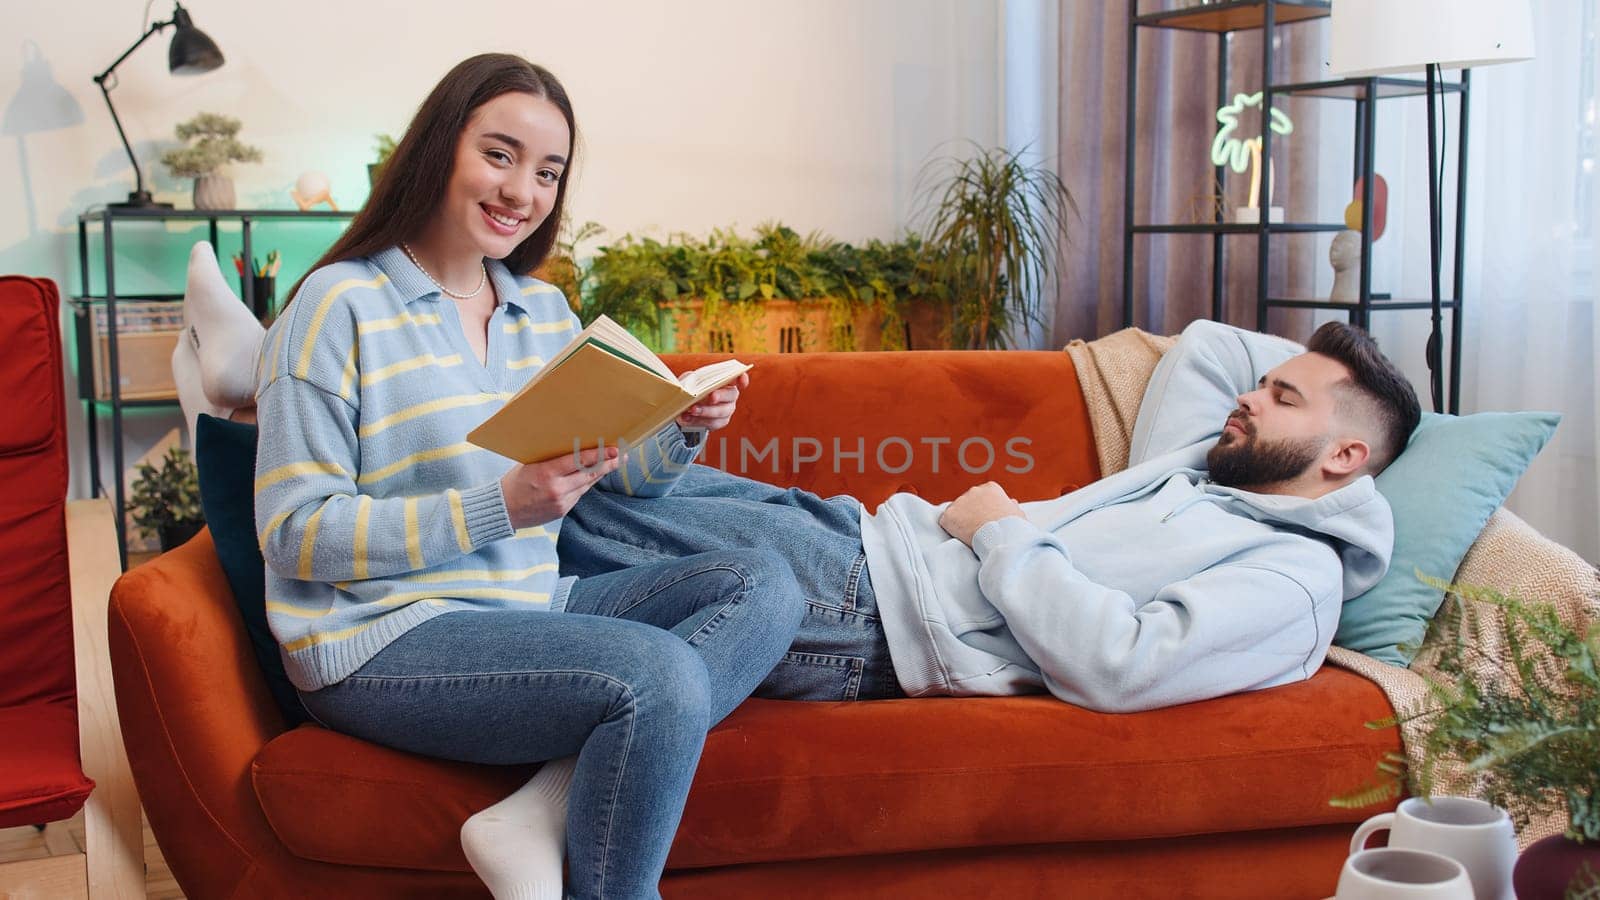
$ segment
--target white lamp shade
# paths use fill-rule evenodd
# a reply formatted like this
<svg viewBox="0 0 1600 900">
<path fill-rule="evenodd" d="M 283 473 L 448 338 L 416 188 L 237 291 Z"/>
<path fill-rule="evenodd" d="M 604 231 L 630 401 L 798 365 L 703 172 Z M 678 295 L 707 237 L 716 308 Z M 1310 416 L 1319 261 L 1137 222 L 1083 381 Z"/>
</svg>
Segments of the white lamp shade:
<svg viewBox="0 0 1600 900">
<path fill-rule="evenodd" d="M 1431 63 L 1446 68 L 1468 68 L 1531 59 L 1534 55 L 1531 0 L 1334 0 L 1331 12 L 1331 39 L 1329 68 L 1335 76 L 1359 77 L 1419 71 Z"/>
</svg>

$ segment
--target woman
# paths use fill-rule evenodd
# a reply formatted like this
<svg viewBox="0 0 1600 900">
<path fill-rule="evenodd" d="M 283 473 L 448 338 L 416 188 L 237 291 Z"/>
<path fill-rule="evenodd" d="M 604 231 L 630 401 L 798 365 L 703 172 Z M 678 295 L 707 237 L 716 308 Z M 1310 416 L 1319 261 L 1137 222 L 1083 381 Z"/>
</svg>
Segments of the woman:
<svg viewBox="0 0 1600 900">
<path fill-rule="evenodd" d="M 461 832 L 467 859 L 497 897 L 561 897 L 563 840 L 570 867 L 566 891 L 576 897 L 653 897 L 707 729 L 743 700 L 781 658 L 803 609 L 793 575 L 775 554 L 716 552 L 578 580 L 557 578 L 555 539 L 564 514 L 590 486 L 636 494 L 664 494 L 696 454 L 682 429 L 720 428 L 735 409 L 738 387 L 726 388 L 624 457 L 613 449 L 518 466 L 465 442 L 464 435 L 500 406 L 580 329 L 560 291 L 528 276 L 555 244 L 576 140 L 571 104 L 554 76 L 518 57 L 494 54 L 470 58 L 450 71 L 422 104 L 360 216 L 295 291 L 295 298 L 266 336 L 258 379 L 257 527 L 268 564 L 268 618 L 307 711 L 330 728 L 407 751 L 481 763 L 550 762 L 519 792 L 469 819 Z"/>
</svg>

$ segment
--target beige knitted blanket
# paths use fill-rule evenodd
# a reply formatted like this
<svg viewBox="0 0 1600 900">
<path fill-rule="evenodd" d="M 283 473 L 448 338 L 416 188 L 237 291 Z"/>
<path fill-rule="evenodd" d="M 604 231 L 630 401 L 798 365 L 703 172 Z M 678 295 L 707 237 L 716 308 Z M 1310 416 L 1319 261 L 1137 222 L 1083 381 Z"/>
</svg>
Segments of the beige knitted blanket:
<svg viewBox="0 0 1600 900">
<path fill-rule="evenodd" d="M 1554 603 L 1565 621 L 1581 628 L 1600 617 L 1600 573 L 1568 549 L 1548 539 L 1504 508 L 1494 513 L 1454 575 L 1457 583 L 1486 587 L 1521 599 Z M 1130 327 L 1089 343 L 1077 339 L 1067 345 L 1089 409 L 1102 476 L 1126 469 L 1132 432 L 1141 399 L 1157 362 L 1177 338 L 1156 336 Z M 1331 648 L 1327 661 L 1364 676 L 1378 685 L 1397 711 L 1417 710 L 1427 701 L 1426 677 L 1438 675 L 1431 665 L 1438 652 L 1426 644 L 1409 668 L 1395 667 L 1365 655 L 1339 647 Z M 1523 847 L 1544 836 L 1561 833 L 1567 820 L 1566 809 L 1557 807 L 1534 811 L 1518 838 Z M 1478 792 L 1473 777 L 1462 768 L 1440 768 L 1436 785 L 1437 792 L 1470 795 Z M 1401 739 L 1411 766 L 1420 767 L 1426 723 L 1414 721 L 1402 727 Z M 1505 674 L 1487 665 L 1478 675 L 1485 681 Z M 1495 647 L 1484 647 L 1487 657 L 1497 656 Z M 1484 633 L 1499 633 L 1494 627 Z"/>
</svg>

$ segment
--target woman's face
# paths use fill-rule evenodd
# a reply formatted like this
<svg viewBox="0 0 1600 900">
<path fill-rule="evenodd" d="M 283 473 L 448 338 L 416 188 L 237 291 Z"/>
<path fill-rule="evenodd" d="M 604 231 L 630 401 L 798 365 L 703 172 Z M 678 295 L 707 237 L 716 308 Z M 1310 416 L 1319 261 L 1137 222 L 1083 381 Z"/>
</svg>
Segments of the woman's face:
<svg viewBox="0 0 1600 900">
<path fill-rule="evenodd" d="M 566 165 L 571 141 L 569 128 L 559 109 L 545 98 L 523 93 L 504 93 L 485 103 L 473 113 L 459 139 L 452 173 L 439 214 L 441 229 L 488 258 L 503 259 L 535 231 L 551 212 Z"/>
</svg>

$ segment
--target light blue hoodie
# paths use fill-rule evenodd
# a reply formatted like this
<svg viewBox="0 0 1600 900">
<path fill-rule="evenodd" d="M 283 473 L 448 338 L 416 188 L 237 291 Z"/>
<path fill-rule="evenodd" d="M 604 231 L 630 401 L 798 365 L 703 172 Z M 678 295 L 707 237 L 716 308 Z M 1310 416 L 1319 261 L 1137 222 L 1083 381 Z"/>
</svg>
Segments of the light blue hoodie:
<svg viewBox="0 0 1600 900">
<path fill-rule="evenodd" d="M 896 674 L 908 695 L 998 695 L 1048 690 L 1067 702 L 1102 711 L 1127 712 L 1172 705 L 1307 679 L 1321 665 L 1335 631 L 1342 602 L 1371 588 L 1386 572 L 1393 541 L 1392 512 L 1367 475 L 1318 499 L 1259 494 L 1212 484 L 1206 479 L 1206 453 L 1216 441 L 1238 395 L 1254 388 L 1262 374 L 1304 349 L 1288 341 L 1203 321 L 1192 324 L 1158 366 L 1143 399 L 1132 442 L 1130 468 L 1056 499 L 1021 504 L 1027 518 L 1006 517 L 979 528 L 970 549 L 937 524 L 943 508 L 908 494 L 896 495 L 862 520 L 863 543 Z"/>
</svg>

